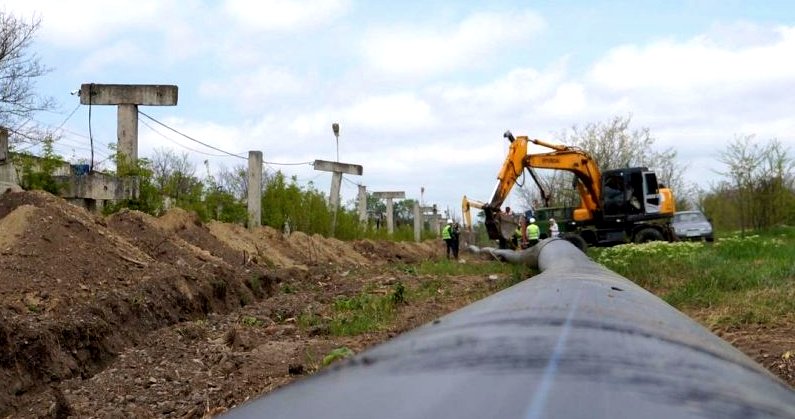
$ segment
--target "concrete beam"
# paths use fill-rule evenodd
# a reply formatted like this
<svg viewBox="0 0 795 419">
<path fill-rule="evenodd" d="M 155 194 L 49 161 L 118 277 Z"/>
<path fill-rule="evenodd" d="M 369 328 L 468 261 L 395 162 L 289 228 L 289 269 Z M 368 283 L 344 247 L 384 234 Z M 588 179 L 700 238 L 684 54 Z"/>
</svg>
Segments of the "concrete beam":
<svg viewBox="0 0 795 419">
<path fill-rule="evenodd" d="M 80 199 L 98 201 L 115 201 L 125 199 L 132 199 L 137 195 L 138 183 L 138 179 L 133 177 L 127 177 L 121 178 L 96 172 L 90 174 L 77 176 L 73 175 L 65 176 L 53 176 L 54 180 L 59 184 L 59 196 L 66 199 Z"/>
<path fill-rule="evenodd" d="M 360 165 L 343 163 L 320 160 L 315 160 L 313 166 L 314 164 L 314 170 L 317 170 L 331 172 L 335 172 L 361 176 L 363 173 L 363 167 Z"/>
<path fill-rule="evenodd" d="M 178 87 L 175 85 L 137 85 L 103 84 L 85 83 L 81 85 L 80 94 L 80 103 L 83 105 L 109 105 L 130 104 L 150 106 L 173 106 L 177 105 L 178 93 Z"/>
<path fill-rule="evenodd" d="M 371 193 L 377 198 L 382 199 L 404 199 L 405 197 L 405 192 L 403 191 L 382 191 L 380 192 L 375 192 Z"/>
</svg>

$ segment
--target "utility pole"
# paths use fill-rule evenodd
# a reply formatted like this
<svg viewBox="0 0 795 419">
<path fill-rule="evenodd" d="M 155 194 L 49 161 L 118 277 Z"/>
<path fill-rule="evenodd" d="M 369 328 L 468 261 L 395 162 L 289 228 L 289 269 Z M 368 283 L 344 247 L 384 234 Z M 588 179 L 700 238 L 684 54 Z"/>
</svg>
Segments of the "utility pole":
<svg viewBox="0 0 795 419">
<path fill-rule="evenodd" d="M 341 182 L 343 173 L 361 176 L 363 172 L 363 167 L 359 165 L 335 162 L 331 162 L 322 160 L 314 160 L 314 170 L 333 172 L 329 201 L 332 212 L 332 223 L 331 230 L 333 235 L 335 234 L 336 224 L 336 216 L 339 203 Z"/>
</svg>

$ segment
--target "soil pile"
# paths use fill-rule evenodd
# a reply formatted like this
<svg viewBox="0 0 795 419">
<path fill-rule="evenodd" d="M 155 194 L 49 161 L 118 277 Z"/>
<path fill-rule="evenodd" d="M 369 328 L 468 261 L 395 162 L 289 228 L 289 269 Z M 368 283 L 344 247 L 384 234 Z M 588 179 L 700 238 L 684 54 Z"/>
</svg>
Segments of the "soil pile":
<svg viewBox="0 0 795 419">
<path fill-rule="evenodd" d="M 6 192 L 0 196 L 0 383 L 0 415 L 38 416 L 68 414 L 104 416 L 118 414 L 140 416 L 193 413 L 202 416 L 213 406 L 221 406 L 293 379 L 283 364 L 315 349 L 320 357 L 333 345 L 324 338 L 296 339 L 296 317 L 308 306 L 363 285 L 354 281 L 337 284 L 331 279 L 339 273 L 384 262 L 356 251 L 356 245 L 296 232 L 287 237 L 267 226 L 253 231 L 221 223 L 202 224 L 196 216 L 176 208 L 158 219 L 137 211 L 123 211 L 108 217 L 97 216 L 44 192 Z M 314 288 L 316 296 L 283 293 L 270 299 L 280 284 L 295 288 Z M 248 362 L 278 368 L 278 374 L 265 368 L 256 373 L 241 373 L 240 367 Z M 412 253 L 429 257 L 434 253 L 419 245 Z M 180 394 L 194 395 L 182 405 L 171 401 L 180 399 Z M 239 382 L 234 380 L 235 373 L 247 376 Z M 240 327 L 251 322 L 263 327 Z"/>
</svg>

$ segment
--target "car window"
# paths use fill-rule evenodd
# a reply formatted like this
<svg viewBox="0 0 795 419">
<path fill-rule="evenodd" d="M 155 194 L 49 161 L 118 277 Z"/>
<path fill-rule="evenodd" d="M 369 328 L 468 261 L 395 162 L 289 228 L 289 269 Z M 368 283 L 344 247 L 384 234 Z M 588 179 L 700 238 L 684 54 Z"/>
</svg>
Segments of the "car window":
<svg viewBox="0 0 795 419">
<path fill-rule="evenodd" d="M 701 213 L 697 212 L 687 213 L 675 214 L 674 219 L 675 222 L 691 222 L 706 221 L 706 217 Z"/>
</svg>

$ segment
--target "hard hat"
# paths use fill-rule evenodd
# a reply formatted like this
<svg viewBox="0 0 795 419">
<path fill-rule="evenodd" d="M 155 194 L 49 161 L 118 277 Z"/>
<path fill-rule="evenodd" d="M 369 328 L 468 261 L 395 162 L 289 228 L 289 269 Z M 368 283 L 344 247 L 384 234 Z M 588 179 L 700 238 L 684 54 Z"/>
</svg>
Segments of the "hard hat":
<svg viewBox="0 0 795 419">
<path fill-rule="evenodd" d="M 447 224 L 452 224 L 453 222 L 453 220 L 452 219 L 448 219 L 447 222 Z"/>
<path fill-rule="evenodd" d="M 536 220 L 534 220 L 536 219 L 531 217 L 529 220 L 530 223 L 535 223 Z"/>
<path fill-rule="evenodd" d="M 553 218 L 549 218 L 550 223 L 551 222 L 554 222 L 556 220 Z"/>
</svg>

